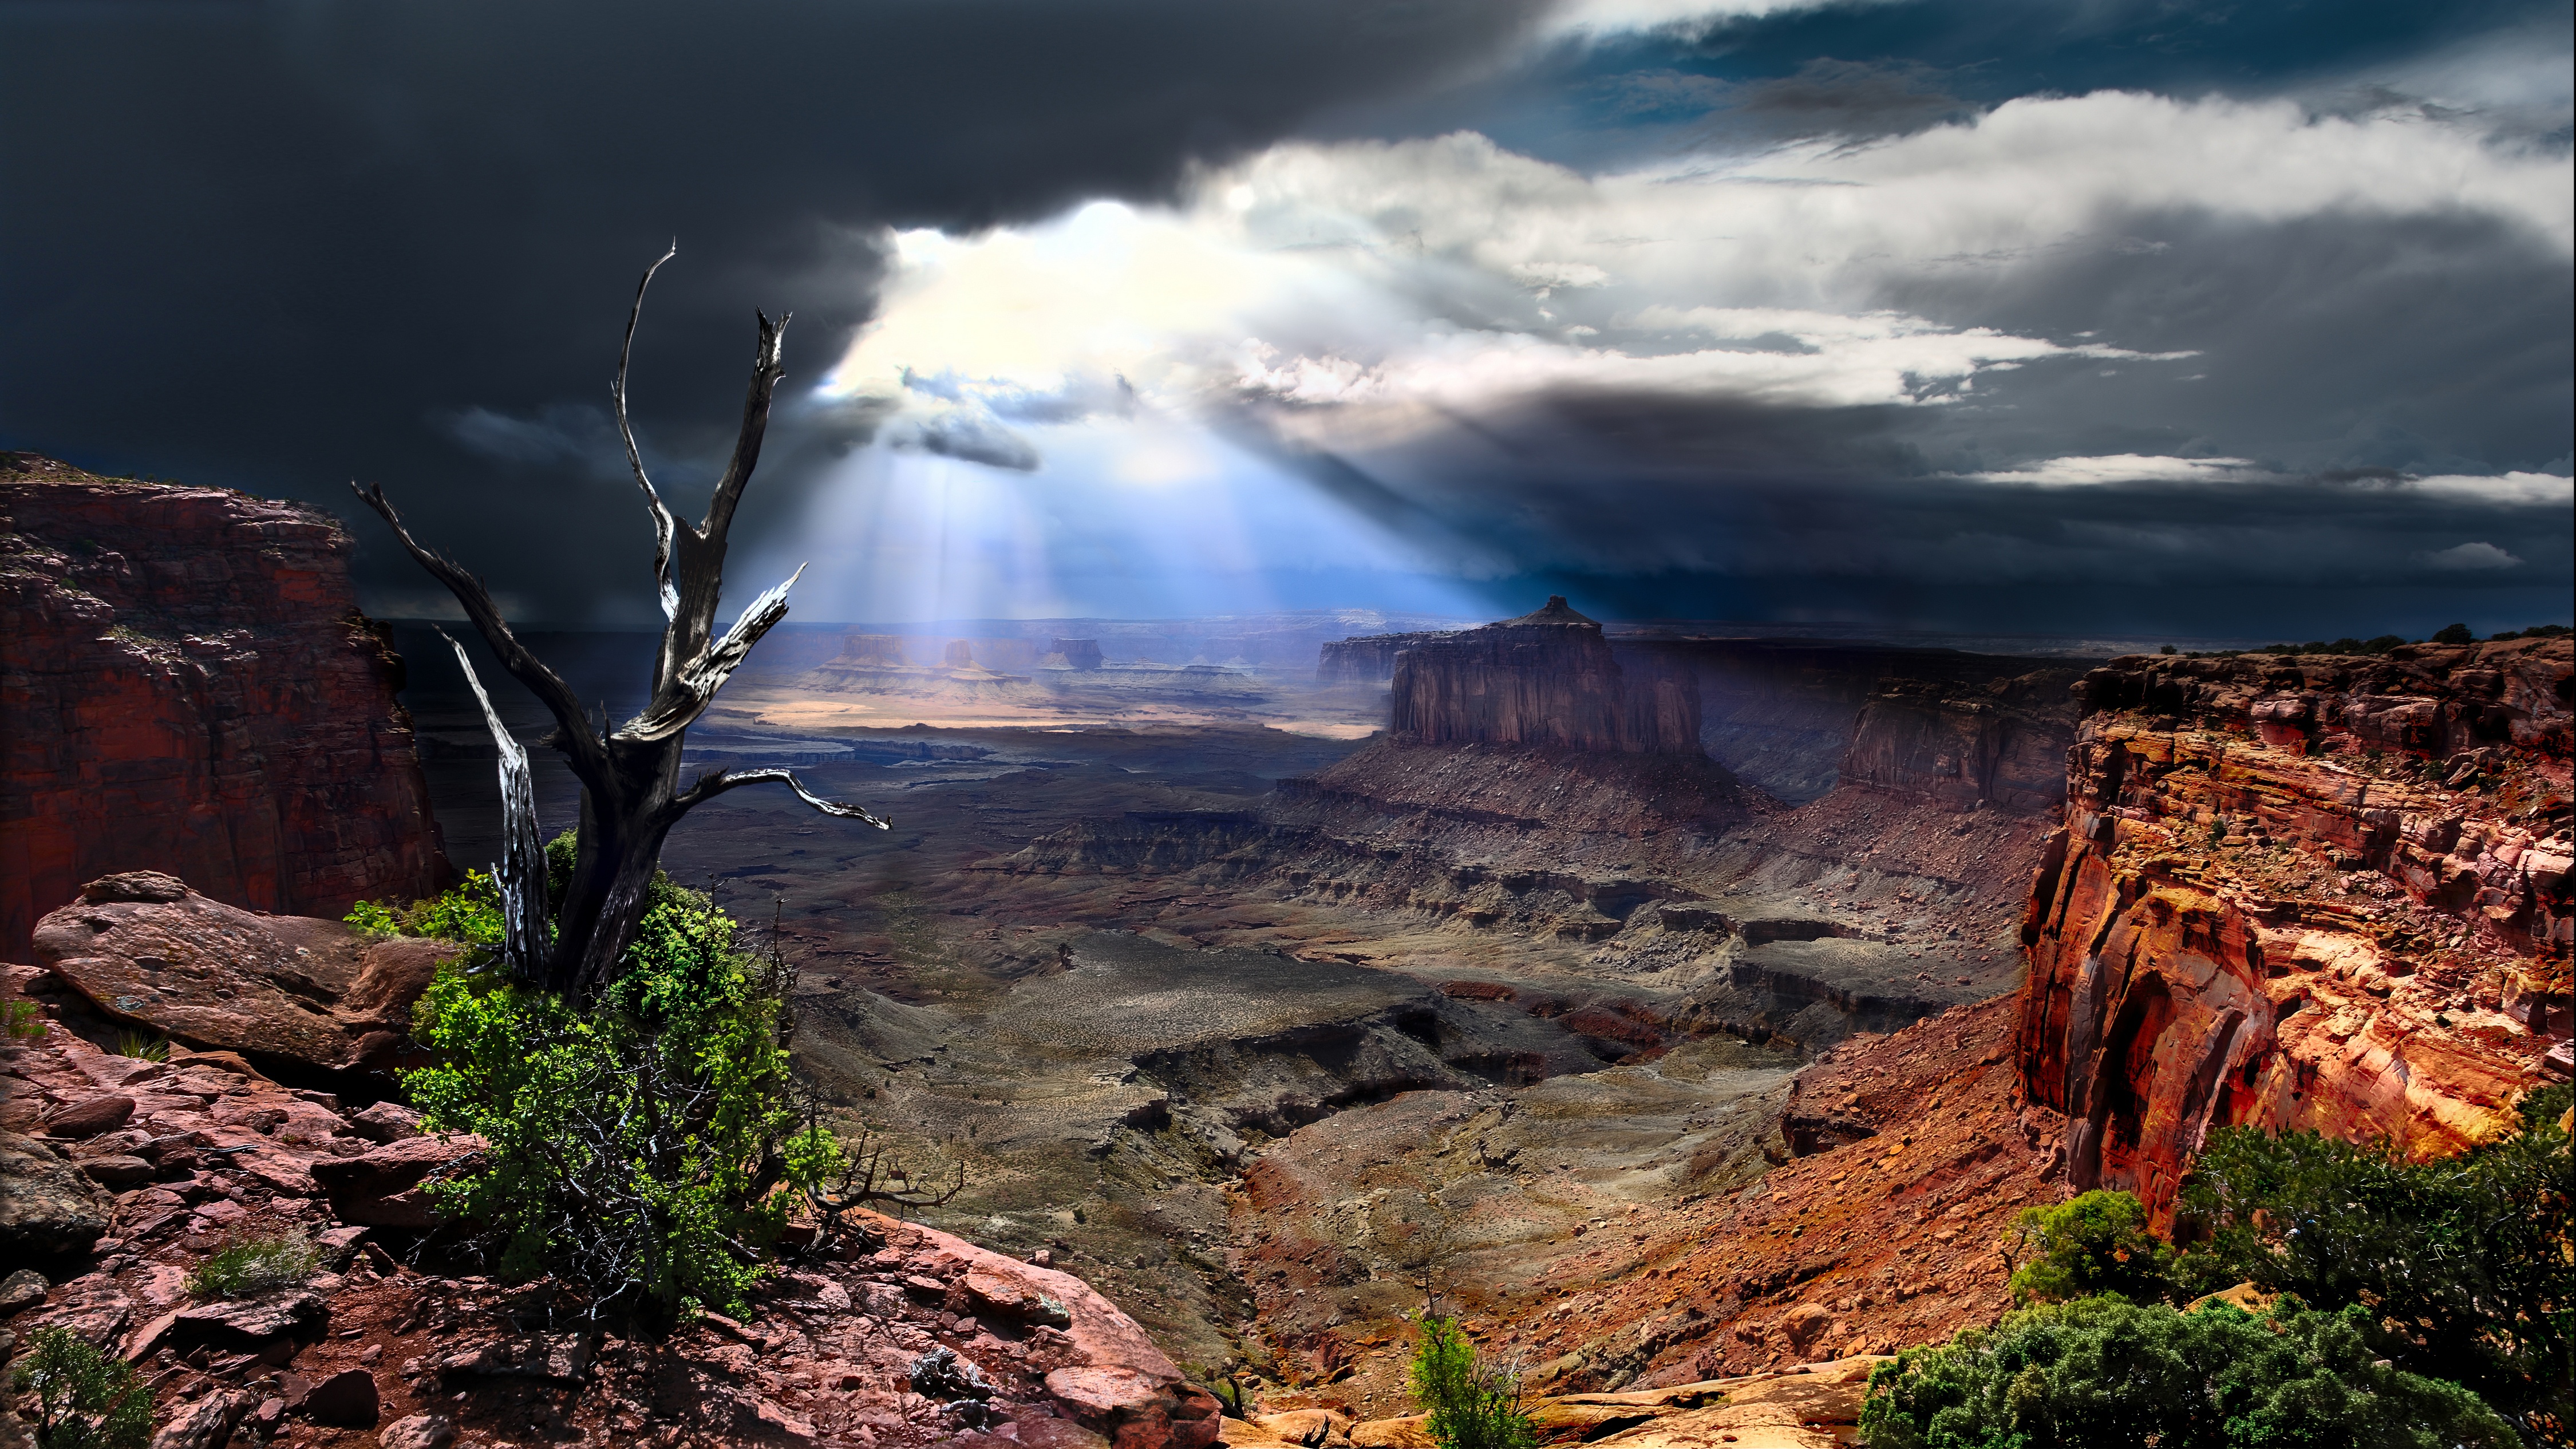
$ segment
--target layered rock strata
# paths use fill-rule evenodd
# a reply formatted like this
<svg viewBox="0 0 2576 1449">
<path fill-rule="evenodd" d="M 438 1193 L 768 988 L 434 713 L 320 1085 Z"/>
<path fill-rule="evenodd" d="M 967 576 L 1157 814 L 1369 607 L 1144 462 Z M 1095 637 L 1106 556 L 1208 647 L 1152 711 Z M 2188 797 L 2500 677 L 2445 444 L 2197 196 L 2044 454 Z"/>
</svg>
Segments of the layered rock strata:
<svg viewBox="0 0 2576 1449">
<path fill-rule="evenodd" d="M 1396 654 L 1390 732 L 1400 742 L 1430 745 L 1495 744 L 1554 747 L 1601 753 L 1662 754 L 1701 758 L 1699 699 L 1690 679 L 1644 660 L 1616 658 L 1598 623 L 1572 610 L 1562 596 L 1556 596 L 1527 616 L 1423 641 Z"/>
<path fill-rule="evenodd" d="M 337 915 L 358 897 L 428 895 L 448 879 L 408 718 L 396 698 L 403 667 L 380 628 L 359 613 L 348 567 L 351 539 L 332 518 L 301 506 L 222 490 L 102 478 L 29 454 L 0 454 L 0 740 L 0 953 L 23 954 L 38 916 L 70 899 L 82 882 L 117 870 L 154 869 L 187 878 L 215 899 L 256 910 Z"/>
<path fill-rule="evenodd" d="M 2063 1146 L 2069 1183 L 2132 1190 L 2165 1216 L 2189 1158 L 2215 1125 L 2310 1128 L 2360 1142 L 2384 1137 L 2411 1155 L 2450 1153 L 2499 1133 L 2569 1026 L 2571 645 L 2566 639 L 2404 648 L 2383 657 L 2123 658 L 2085 677 L 2080 694 L 2089 711 L 2071 751 L 2065 823 L 2043 855 L 2022 934 L 2030 952 L 2016 1055 L 2032 1100 L 2068 1117 Z"/>
</svg>

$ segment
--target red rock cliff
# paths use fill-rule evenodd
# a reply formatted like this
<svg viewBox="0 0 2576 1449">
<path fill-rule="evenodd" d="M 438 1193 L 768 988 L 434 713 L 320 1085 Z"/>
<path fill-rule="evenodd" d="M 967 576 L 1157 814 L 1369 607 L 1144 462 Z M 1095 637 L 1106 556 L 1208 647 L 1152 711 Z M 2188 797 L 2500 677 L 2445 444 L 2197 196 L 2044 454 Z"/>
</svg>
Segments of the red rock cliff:
<svg viewBox="0 0 2576 1449">
<path fill-rule="evenodd" d="M 1431 745 L 1477 743 L 1550 746 L 1605 753 L 1701 756 L 1699 695 L 1693 680 L 1646 657 L 1616 658 L 1598 623 L 1574 611 L 1560 595 L 1529 616 L 1451 634 L 1430 636 L 1395 655 L 1391 731 L 1398 741 Z"/>
<path fill-rule="evenodd" d="M 84 881 L 119 871 L 163 870 L 227 904 L 276 913 L 337 916 L 357 897 L 425 895 L 447 878 L 407 715 L 396 701 L 402 662 L 354 603 L 347 535 L 326 514 L 228 491 L 99 478 L 33 455 L 0 453 L 0 720 L 8 752 L 0 778 L 0 953 L 24 958 L 36 918 L 74 898 Z"/>
<path fill-rule="evenodd" d="M 2570 915 L 2570 643 L 2562 638 L 2453 647 L 2406 646 L 2385 657 L 2123 658 L 2086 676 L 2078 691 L 2089 712 L 2070 751 L 2067 814 L 2038 871 L 2023 934 L 2030 953 L 2016 1050 L 2030 1100 L 2066 1114 L 2066 1172 L 2072 1185 L 2131 1189 L 2165 1216 L 2187 1160 L 2214 1124 L 2315 1129 L 2356 1141 L 2386 1136 L 2416 1155 L 2456 1151 L 2503 1129 L 2514 1097 L 2565 1051 Z"/>
<path fill-rule="evenodd" d="M 2065 798 L 2064 758 L 2074 733 L 2077 713 L 2068 696 L 2073 670 L 2044 669 L 2014 678 L 1981 681 L 1883 680 L 1861 709 L 1838 771 L 1842 785 L 1923 799 L 1958 810 L 1997 808 L 2023 814 L 2054 812 Z"/>
</svg>

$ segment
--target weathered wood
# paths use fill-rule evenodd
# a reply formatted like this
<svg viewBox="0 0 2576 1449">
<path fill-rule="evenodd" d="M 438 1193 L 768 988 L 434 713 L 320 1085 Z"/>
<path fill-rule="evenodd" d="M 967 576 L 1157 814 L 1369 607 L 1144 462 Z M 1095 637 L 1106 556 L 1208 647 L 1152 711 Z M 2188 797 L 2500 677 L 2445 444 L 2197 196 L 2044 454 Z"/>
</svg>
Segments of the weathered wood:
<svg viewBox="0 0 2576 1449">
<path fill-rule="evenodd" d="M 502 722 L 461 644 L 441 630 L 440 634 L 452 647 L 495 741 L 504 814 L 503 855 L 493 868 L 504 925 L 504 960 L 513 972 L 525 980 L 543 980 L 551 953 L 546 864 L 528 755 Z"/>
<path fill-rule="evenodd" d="M 479 578 L 414 540 L 380 486 L 352 489 L 392 527 L 413 559 L 448 588 L 507 669 L 546 705 L 557 726 L 544 742 L 562 752 L 582 788 L 577 855 L 538 978 L 555 991 L 584 996 L 613 977 L 641 919 L 666 834 L 689 809 L 728 790 L 752 783 L 783 782 L 821 812 L 886 828 L 888 823 L 861 807 L 817 797 L 787 770 L 709 771 L 683 790 L 679 782 L 685 733 L 759 639 L 787 613 L 786 593 L 803 571 L 754 600 L 720 638 L 714 631 L 730 522 L 758 461 L 774 391 L 781 376 L 785 314 L 776 323 L 758 312 L 755 353 L 735 447 L 700 523 L 674 517 L 646 472 L 628 413 L 627 376 L 643 300 L 654 273 L 677 252 L 675 246 L 647 268 L 636 294 L 612 391 L 621 438 L 656 528 L 655 584 L 666 618 L 649 705 L 614 731 L 589 721 L 569 687 L 519 642 Z M 504 748 L 503 787 L 512 833 L 503 864 L 511 879 L 534 882 L 511 895 L 513 948 L 536 961 L 542 934 L 546 873 L 530 790 L 525 815 L 533 876 L 515 875 L 522 846 L 507 753 L 513 748 L 485 699 L 485 709 Z M 534 926 L 522 920 L 532 901 Z"/>
</svg>

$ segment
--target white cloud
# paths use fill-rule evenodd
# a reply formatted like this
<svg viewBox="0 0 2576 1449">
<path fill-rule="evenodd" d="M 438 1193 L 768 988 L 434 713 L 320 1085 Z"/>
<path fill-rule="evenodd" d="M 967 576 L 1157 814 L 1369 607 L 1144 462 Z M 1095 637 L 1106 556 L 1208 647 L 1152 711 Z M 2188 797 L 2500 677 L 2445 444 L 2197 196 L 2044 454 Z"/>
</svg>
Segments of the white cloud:
<svg viewBox="0 0 2576 1449">
<path fill-rule="evenodd" d="M 1973 481 L 2048 487 L 2090 486 L 2159 481 L 2215 483 L 2282 480 L 2282 475 L 2238 458 L 2187 458 L 2120 454 L 2112 455 L 2058 457 L 2011 469 L 1961 475 Z"/>
<path fill-rule="evenodd" d="M 1360 447 L 1386 443 L 1554 391 L 1605 388 L 1794 406 L 1941 406 L 1974 391 L 1977 374 L 2076 359 L 2121 362 L 2126 373 L 2191 355 L 2125 350 L 2118 336 L 2041 337 L 1888 311 L 1879 300 L 1912 280 L 2020 267 L 2069 247 L 2123 246 L 2137 213 L 2188 207 L 2258 222 L 2318 216 L 2489 214 L 2569 254 L 2576 201 L 2568 158 L 2486 146 L 2465 128 L 2383 116 L 2313 118 L 2293 105 L 2106 93 L 2013 101 L 1976 120 L 1858 147 L 1806 143 L 1754 156 L 1704 156 L 1639 172 L 1592 176 L 1509 152 L 1472 133 L 1399 143 L 1285 144 L 1197 177 L 1177 207 L 1087 204 L 1049 222 L 957 237 L 926 231 L 897 233 L 879 314 L 824 384 L 829 394 L 881 399 L 904 414 L 888 435 L 1024 468 L 1028 457 L 999 443 L 1032 419 L 1058 425 L 1145 412 L 1180 418 L 1252 403 L 1281 407 L 1305 442 Z M 2252 467 L 2239 459 L 2055 459 L 1987 478 L 2054 485 L 2150 476 L 2225 481 Z M 2488 480 L 2418 482 L 2489 498 L 2531 485 Z"/>
<path fill-rule="evenodd" d="M 1827 0 L 1563 0 L 1546 19 L 1542 33 L 1553 36 L 1605 36 L 1671 29 L 1694 31 L 1726 19 L 1763 16 L 1821 7 Z"/>
<path fill-rule="evenodd" d="M 2475 541 L 2460 544 L 2450 548 L 2418 555 L 2419 561 L 2435 569 L 2451 571 L 2482 571 L 2518 567 L 2524 560 L 2489 542 Z"/>
<path fill-rule="evenodd" d="M 2494 476 L 2466 475 L 2436 475 L 2409 480 L 2409 486 L 2428 493 L 2494 504 L 2517 505 L 2576 504 L 2576 478 L 2545 473 L 2516 471 Z"/>
</svg>

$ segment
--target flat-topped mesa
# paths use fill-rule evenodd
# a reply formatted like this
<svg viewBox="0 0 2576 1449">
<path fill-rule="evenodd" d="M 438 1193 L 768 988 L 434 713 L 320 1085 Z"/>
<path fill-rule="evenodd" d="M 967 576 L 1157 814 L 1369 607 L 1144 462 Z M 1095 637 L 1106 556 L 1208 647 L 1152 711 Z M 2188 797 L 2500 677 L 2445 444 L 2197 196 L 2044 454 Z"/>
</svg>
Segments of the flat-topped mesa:
<svg viewBox="0 0 2576 1449">
<path fill-rule="evenodd" d="M 2016 1050 L 2030 1100 L 2065 1113 L 2068 1180 L 2135 1191 L 2164 1218 L 2188 1161 L 2213 1125 L 2310 1128 L 2358 1142 L 2385 1137 L 2416 1156 L 2453 1152 L 2506 1130 L 2519 1092 L 2566 1067 L 2570 973 L 2570 642 L 2564 637 L 2457 646 L 2406 646 L 2380 657 L 2121 658 L 2088 675 L 2078 689 L 2088 713 L 2068 754 L 2069 801 L 2035 880 L 2023 936 L 2030 954 Z"/>
<path fill-rule="evenodd" d="M 1450 638 L 1455 631 L 1430 631 L 1360 636 L 1322 643 L 1318 656 L 1317 683 L 1324 686 L 1374 685 L 1391 681 L 1399 653 L 1432 642 Z"/>
<path fill-rule="evenodd" d="M 357 898 L 427 896 L 449 879 L 407 715 L 397 700 L 404 669 L 381 628 L 359 613 L 348 566 L 352 543 L 336 521 L 317 510 L 222 489 L 104 478 L 32 454 L 0 454 L 0 736 L 9 746 L 0 779 L 0 953 L 24 959 L 37 918 L 75 897 L 84 882 L 119 871 L 160 870 L 186 879 L 218 902 L 268 912 L 338 916 Z"/>
<path fill-rule="evenodd" d="M 1047 654 L 1039 667 L 1060 668 L 1087 671 L 1101 669 L 1106 659 L 1096 638 L 1055 637 L 1050 640 Z"/>
<path fill-rule="evenodd" d="M 1563 596 L 1552 596 L 1543 608 L 1520 618 L 1426 639 L 1396 655 L 1390 725 L 1394 740 L 1422 744 L 1502 744 L 1559 747 L 1602 753 L 1674 755 L 1701 758 L 1699 695 L 1689 675 L 1661 667 L 1649 654 L 1617 659 L 1597 622 L 1574 611 Z"/>
</svg>

